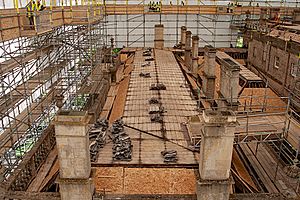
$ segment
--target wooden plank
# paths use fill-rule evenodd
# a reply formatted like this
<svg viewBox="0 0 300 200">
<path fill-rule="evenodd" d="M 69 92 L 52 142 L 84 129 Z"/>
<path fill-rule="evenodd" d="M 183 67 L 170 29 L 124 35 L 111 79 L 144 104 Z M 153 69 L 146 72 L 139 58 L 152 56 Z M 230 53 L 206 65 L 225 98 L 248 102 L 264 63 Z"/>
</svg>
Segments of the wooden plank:
<svg viewBox="0 0 300 200">
<path fill-rule="evenodd" d="M 242 162 L 235 149 L 233 150 L 232 159 L 232 163 L 235 169 L 238 174 L 246 183 L 252 187 L 252 189 L 256 190 L 258 193 L 258 190 L 256 186 L 251 177 L 246 168 Z"/>
<path fill-rule="evenodd" d="M 49 185 L 49 181 L 53 180 L 53 178 L 54 178 L 58 175 L 59 171 L 59 163 L 57 158 L 55 161 L 55 162 L 51 168 L 51 169 L 44 179 L 43 180 L 41 185 L 40 183 L 39 191 L 43 191 L 42 190 L 48 183 Z"/>
<path fill-rule="evenodd" d="M 263 168 L 253 154 L 247 145 L 248 144 L 240 144 L 241 149 L 242 149 L 245 154 L 247 158 L 250 162 L 251 166 L 253 167 L 255 171 L 258 175 L 260 179 L 261 180 L 268 191 L 270 193 L 279 193 L 278 189 L 277 189 L 268 176 Z"/>
<path fill-rule="evenodd" d="M 276 180 L 274 179 L 276 172 L 277 158 L 274 158 L 269 151 L 266 146 L 268 144 L 261 143 L 263 144 L 259 144 L 257 154 L 257 158 L 260 162 L 261 165 L 265 170 L 268 175 L 271 179 Z M 279 162 L 279 167 L 277 168 L 277 172 L 276 181 L 273 181 L 281 193 L 283 193 L 287 191 L 288 190 L 290 194 L 294 193 L 294 195 L 296 195 L 294 191 L 293 191 L 297 186 L 297 179 L 289 178 L 283 170 L 282 167 Z M 256 144 L 249 143 L 249 147 L 254 153 L 256 148 Z"/>
<path fill-rule="evenodd" d="M 103 108 L 104 111 L 110 111 L 114 103 L 115 97 L 116 96 L 111 96 L 107 97 L 107 98 Z"/>
<path fill-rule="evenodd" d="M 98 118 L 103 119 L 108 119 L 109 117 L 109 112 L 111 112 L 107 110 L 103 110 L 100 114 L 100 117 Z"/>
<path fill-rule="evenodd" d="M 34 192 L 40 192 L 40 188 L 42 183 L 44 180 L 46 176 L 49 172 L 51 168 L 57 159 L 57 150 L 55 147 L 50 153 L 46 161 L 41 167 L 37 175 L 33 181 L 32 181 L 27 190 L 27 191 Z"/>
<path fill-rule="evenodd" d="M 118 92 L 116 96 L 115 102 L 113 106 L 109 120 L 110 124 L 111 123 L 123 116 L 124 109 L 125 105 L 126 97 L 129 84 L 130 76 L 127 76 L 120 82 Z"/>
<path fill-rule="evenodd" d="M 131 65 L 127 66 L 124 70 L 124 75 L 127 76 L 132 72 L 133 68 L 133 67 L 134 66 Z"/>
</svg>

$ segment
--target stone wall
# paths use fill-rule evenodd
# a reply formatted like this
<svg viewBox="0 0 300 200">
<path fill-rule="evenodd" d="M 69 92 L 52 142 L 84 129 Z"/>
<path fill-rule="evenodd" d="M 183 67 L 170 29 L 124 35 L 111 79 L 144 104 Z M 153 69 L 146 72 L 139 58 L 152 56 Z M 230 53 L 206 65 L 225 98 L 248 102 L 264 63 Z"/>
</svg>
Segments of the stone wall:
<svg viewBox="0 0 300 200">
<path fill-rule="evenodd" d="M 290 41 L 285 41 L 279 38 L 268 36 L 263 35 L 258 33 L 250 34 L 252 38 L 249 42 L 248 57 L 248 68 L 253 71 L 265 80 L 274 91 L 281 96 L 288 96 L 290 91 L 294 89 L 295 81 L 295 77 L 291 73 L 292 68 L 292 64 L 297 65 L 299 60 L 297 54 L 295 50 L 300 47 L 300 45 Z M 275 60 L 277 56 L 278 61 L 277 68 L 275 65 Z M 296 93 L 299 97 L 300 94 Z"/>
</svg>

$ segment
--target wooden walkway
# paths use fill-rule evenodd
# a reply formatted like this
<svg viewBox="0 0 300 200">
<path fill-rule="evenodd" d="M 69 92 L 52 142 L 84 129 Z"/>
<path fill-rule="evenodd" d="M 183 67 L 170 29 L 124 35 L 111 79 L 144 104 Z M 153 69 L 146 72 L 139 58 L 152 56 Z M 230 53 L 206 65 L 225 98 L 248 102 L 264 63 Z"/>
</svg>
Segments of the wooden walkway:
<svg viewBox="0 0 300 200">
<path fill-rule="evenodd" d="M 247 144 L 241 144 L 240 147 L 244 152 L 255 171 L 261 180 L 264 184 L 269 193 L 282 193 L 291 197 L 295 197 L 296 195 L 295 191 L 297 186 L 297 179 L 288 177 L 284 171 L 280 163 L 278 169 L 276 176 L 277 157 L 276 159 L 273 154 L 269 151 L 269 147 L 265 144 L 259 144 L 256 153 L 256 145 L 252 143 Z"/>
</svg>

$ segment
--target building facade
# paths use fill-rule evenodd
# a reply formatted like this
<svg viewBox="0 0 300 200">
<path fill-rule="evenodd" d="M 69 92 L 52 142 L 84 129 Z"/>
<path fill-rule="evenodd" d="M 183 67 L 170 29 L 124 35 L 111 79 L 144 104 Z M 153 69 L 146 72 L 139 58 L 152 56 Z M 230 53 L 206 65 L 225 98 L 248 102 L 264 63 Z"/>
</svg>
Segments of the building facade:
<svg viewBox="0 0 300 200">
<path fill-rule="evenodd" d="M 299 75 L 300 71 L 299 66 L 300 36 L 296 30 L 286 29 L 278 30 L 280 29 L 275 29 L 267 34 L 261 32 L 253 31 L 247 31 L 245 35 L 248 47 L 248 59 L 247 66 L 265 80 L 272 89 L 280 96 L 287 96 L 291 95 L 293 104 L 299 111 L 300 105 L 298 105 L 300 92 L 299 88 Z"/>
</svg>

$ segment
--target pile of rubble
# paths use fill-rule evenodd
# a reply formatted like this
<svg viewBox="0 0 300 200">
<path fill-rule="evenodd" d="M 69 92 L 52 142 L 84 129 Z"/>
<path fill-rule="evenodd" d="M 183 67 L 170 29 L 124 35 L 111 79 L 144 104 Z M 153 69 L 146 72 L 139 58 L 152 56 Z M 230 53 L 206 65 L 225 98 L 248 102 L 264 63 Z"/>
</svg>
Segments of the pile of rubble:
<svg viewBox="0 0 300 200">
<path fill-rule="evenodd" d="M 174 45 L 173 47 L 176 49 L 181 49 L 182 47 L 181 41 L 180 43 Z"/>
<path fill-rule="evenodd" d="M 153 97 L 149 100 L 149 104 L 160 104 L 161 103 L 159 99 L 155 97 Z"/>
<path fill-rule="evenodd" d="M 152 52 L 152 50 L 153 49 L 149 48 L 144 51 L 143 52 L 143 56 L 151 56 Z"/>
<path fill-rule="evenodd" d="M 177 162 L 178 158 L 177 160 L 177 151 L 175 150 L 165 150 L 161 152 L 162 157 L 163 155 L 164 161 L 165 162 Z"/>
<path fill-rule="evenodd" d="M 125 133 L 124 126 L 124 122 L 121 120 L 123 119 L 117 119 L 112 125 L 111 131 L 112 135 L 113 147 L 112 146 L 113 154 L 113 160 L 130 161 L 131 161 L 132 157 L 132 149 L 133 145 L 131 144 L 131 140 L 128 134 Z"/>
<path fill-rule="evenodd" d="M 166 86 L 162 83 L 153 83 L 152 85 L 151 83 L 150 90 L 166 90 Z"/>
<path fill-rule="evenodd" d="M 145 58 L 145 61 L 154 61 L 154 58 L 152 57 L 149 57 Z"/>
<path fill-rule="evenodd" d="M 149 62 L 150 61 L 146 62 L 142 64 L 141 63 L 141 67 L 145 67 L 150 66 L 151 63 Z"/>
<path fill-rule="evenodd" d="M 159 105 L 154 104 L 156 105 L 151 105 L 149 109 L 149 114 L 162 113 L 164 112 L 164 107 L 158 104 Z"/>
<path fill-rule="evenodd" d="M 152 122 L 156 122 L 161 123 L 163 122 L 163 118 L 162 113 L 165 112 L 164 108 L 161 104 L 161 102 L 158 98 L 154 97 L 152 97 L 149 101 L 150 106 L 149 109 L 150 119 Z"/>
<path fill-rule="evenodd" d="M 150 118 L 152 122 L 155 122 L 162 123 L 163 121 L 162 113 L 164 112 L 164 107 L 159 104 L 153 104 L 155 105 L 151 105 L 149 109 Z"/>
<path fill-rule="evenodd" d="M 150 117 L 151 122 L 155 122 L 162 123 L 163 122 L 163 118 L 161 114 L 159 113 L 154 113 L 156 114 L 151 114 Z"/>
<path fill-rule="evenodd" d="M 147 78 L 151 78 L 151 76 L 149 72 L 148 73 L 144 73 L 142 72 L 138 75 L 141 77 Z"/>
<path fill-rule="evenodd" d="M 93 127 L 91 128 L 89 132 L 90 146 L 90 156 L 91 162 L 95 162 L 97 159 L 100 148 L 103 148 L 104 144 L 105 146 L 106 138 L 106 133 L 109 126 L 108 125 L 108 121 L 105 119 L 101 119 L 103 120 L 97 120 Z"/>
</svg>

